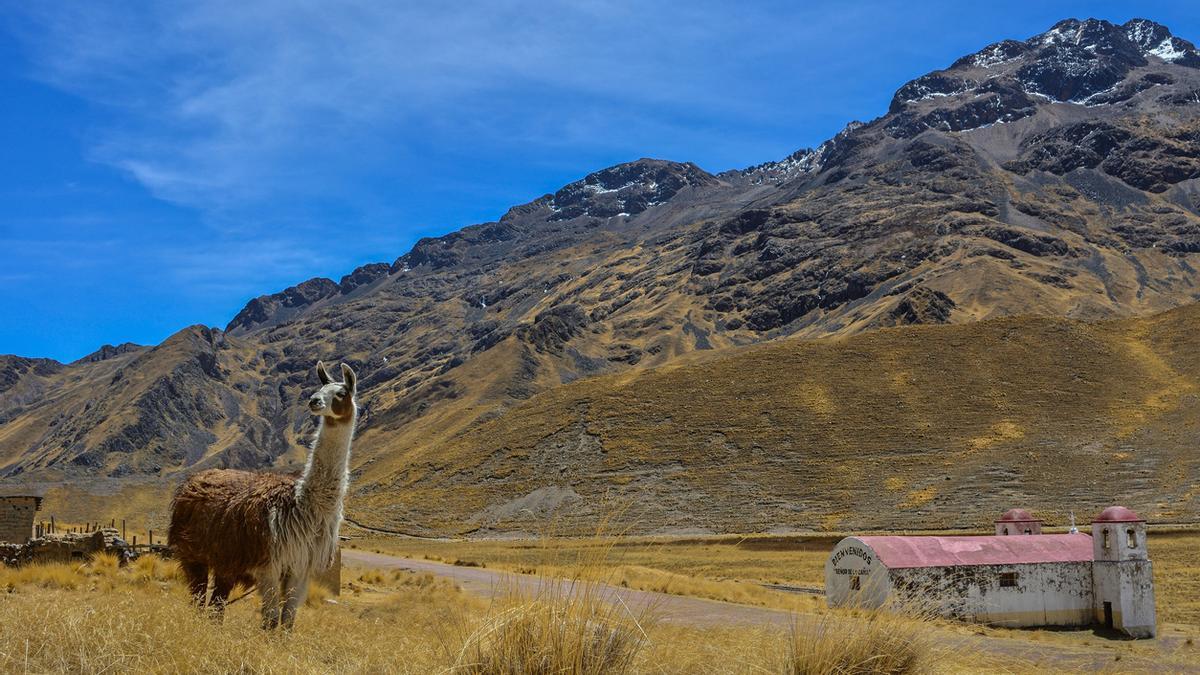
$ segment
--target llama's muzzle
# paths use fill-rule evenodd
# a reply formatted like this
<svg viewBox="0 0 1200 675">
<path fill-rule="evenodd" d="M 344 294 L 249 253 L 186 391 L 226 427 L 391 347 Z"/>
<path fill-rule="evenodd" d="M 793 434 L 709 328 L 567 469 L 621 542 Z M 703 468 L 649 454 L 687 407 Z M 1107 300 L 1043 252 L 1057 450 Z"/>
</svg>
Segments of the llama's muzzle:
<svg viewBox="0 0 1200 675">
<path fill-rule="evenodd" d="M 325 405 L 324 401 L 318 397 L 314 397 L 309 399 L 309 407 L 312 412 L 320 412 L 324 409 Z"/>
</svg>

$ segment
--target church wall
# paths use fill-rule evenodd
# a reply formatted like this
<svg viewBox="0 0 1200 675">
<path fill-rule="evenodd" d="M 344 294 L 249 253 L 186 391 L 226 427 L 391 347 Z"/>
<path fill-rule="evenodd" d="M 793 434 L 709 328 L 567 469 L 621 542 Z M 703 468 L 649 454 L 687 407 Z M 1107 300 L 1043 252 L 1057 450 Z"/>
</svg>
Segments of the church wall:
<svg viewBox="0 0 1200 675">
<path fill-rule="evenodd" d="M 883 605 L 891 595 L 892 587 L 887 568 L 882 563 L 873 549 L 856 537 L 846 537 L 835 546 L 825 566 L 825 588 L 827 605 L 831 607 L 852 606 L 873 608 Z"/>
<path fill-rule="evenodd" d="M 933 611 L 941 615 L 969 621 L 1014 627 L 1031 626 L 1077 626 L 1091 624 L 1093 619 L 1092 566 L 1090 562 L 907 568 L 890 570 L 889 574 L 897 596 L 909 598 L 917 607 Z"/>
</svg>

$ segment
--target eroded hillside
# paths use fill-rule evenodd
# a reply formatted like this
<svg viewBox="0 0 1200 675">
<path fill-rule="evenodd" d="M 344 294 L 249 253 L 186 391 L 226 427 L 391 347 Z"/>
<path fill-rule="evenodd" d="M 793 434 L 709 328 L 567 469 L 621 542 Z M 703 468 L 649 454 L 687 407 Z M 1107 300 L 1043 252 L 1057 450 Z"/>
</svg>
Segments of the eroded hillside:
<svg viewBox="0 0 1200 675">
<path fill-rule="evenodd" d="M 634 373 L 593 378 L 543 393 L 505 415 L 406 461 L 393 483 L 359 489 L 352 511 L 362 522 L 430 527 L 438 532 L 485 529 L 536 531 L 550 521 L 561 531 L 577 532 L 610 515 L 635 532 L 692 529 L 720 532 L 878 528 L 971 527 L 1018 505 L 1065 523 L 1071 509 L 1081 518 L 1118 499 L 1155 521 L 1195 520 L 1200 500 L 1200 304 L 1152 317 L 1095 323 L 1049 318 L 1009 318 L 961 325 L 893 328 L 847 337 L 808 340 L 793 338 Z"/>
</svg>

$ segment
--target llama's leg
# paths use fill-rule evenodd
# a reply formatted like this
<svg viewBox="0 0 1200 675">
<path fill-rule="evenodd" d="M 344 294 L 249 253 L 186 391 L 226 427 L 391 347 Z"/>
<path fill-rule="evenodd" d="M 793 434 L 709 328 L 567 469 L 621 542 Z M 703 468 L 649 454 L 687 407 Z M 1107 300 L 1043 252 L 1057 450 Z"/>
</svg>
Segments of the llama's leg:
<svg viewBox="0 0 1200 675">
<path fill-rule="evenodd" d="M 214 582 L 210 604 L 210 608 L 215 619 L 219 621 L 223 618 L 224 611 L 228 602 L 228 597 L 237 583 L 237 577 L 231 577 L 214 575 Z"/>
<path fill-rule="evenodd" d="M 289 629 L 293 627 L 298 608 L 306 599 L 308 587 L 308 580 L 307 575 L 300 573 L 292 573 L 285 576 L 283 585 L 284 595 L 284 604 L 281 619 L 281 623 L 285 629 Z"/>
<path fill-rule="evenodd" d="M 279 624 L 281 605 L 280 593 L 281 589 L 281 580 L 277 574 L 261 573 L 258 577 L 258 590 L 262 603 L 262 629 L 269 630 L 276 628 Z"/>
<path fill-rule="evenodd" d="M 196 562 L 183 562 L 180 567 L 185 577 L 192 600 L 196 606 L 201 607 L 205 605 L 208 588 L 208 568 L 205 564 Z"/>
</svg>

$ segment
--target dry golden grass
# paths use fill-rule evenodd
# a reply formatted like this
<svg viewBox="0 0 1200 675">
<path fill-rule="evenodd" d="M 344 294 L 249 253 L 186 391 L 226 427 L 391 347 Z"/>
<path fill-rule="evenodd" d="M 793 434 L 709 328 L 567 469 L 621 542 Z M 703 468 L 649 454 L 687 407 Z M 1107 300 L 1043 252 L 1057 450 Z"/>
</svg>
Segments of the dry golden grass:
<svg viewBox="0 0 1200 675">
<path fill-rule="evenodd" d="M 823 588 L 824 566 L 828 553 L 840 536 L 751 535 L 702 537 L 543 538 L 535 540 L 426 540 L 380 536 L 363 537 L 350 545 L 396 555 L 528 573 L 570 574 L 581 566 L 592 565 L 598 551 L 604 552 L 611 583 L 637 589 L 802 611 L 819 611 L 825 602 L 818 596 L 798 596 L 764 589 L 758 584 L 767 583 Z M 1195 555 L 1200 549 L 1200 531 L 1150 528 L 1149 549 L 1154 566 L 1159 619 L 1163 622 L 1200 626 L 1200 564 Z"/>
<path fill-rule="evenodd" d="M 623 604 L 604 597 L 599 585 L 575 580 L 575 583 L 549 583 L 533 595 L 515 592 L 503 598 L 463 641 L 452 667 L 452 672 L 475 675 L 572 673 L 582 675 L 618 674 L 631 672 L 650 639 L 648 631 L 653 630 L 655 619 L 649 611 L 632 612 Z"/>
<path fill-rule="evenodd" d="M 0 569 L 0 672 L 250 672 L 273 673 L 330 672 L 435 672 L 446 667 L 446 651 L 434 637 L 439 629 L 479 610 L 477 602 L 444 583 L 411 583 L 408 579 L 384 580 L 388 591 L 373 589 L 369 602 L 322 604 L 302 611 L 294 634 L 267 634 L 258 627 L 257 601 L 249 600 L 231 605 L 225 623 L 214 623 L 192 608 L 171 563 L 147 557 L 122 570 L 111 559 L 101 558 L 87 565 L 34 565 L 15 570 Z"/>
<path fill-rule="evenodd" d="M 747 536 L 682 537 L 627 537 L 541 538 L 534 540 L 430 540 L 368 535 L 349 545 L 409 557 L 458 564 L 474 564 L 510 571 L 532 573 L 540 571 L 567 570 L 592 563 L 602 553 L 605 567 L 625 569 L 614 582 L 625 580 L 627 587 L 753 604 L 770 604 L 764 599 L 778 594 L 761 593 L 760 582 L 820 588 L 824 582 L 823 565 L 837 537 L 823 536 L 816 537 L 751 535 Z"/>
<path fill-rule="evenodd" d="M 148 557 L 122 569 L 109 557 L 84 565 L 43 565 L 0 571 L 0 672 L 57 672 L 438 673 L 592 673 L 599 672 L 662 673 L 1033 672 L 1035 666 L 1018 655 L 979 654 L 964 647 L 971 634 L 911 614 L 862 611 L 836 611 L 819 618 L 798 614 L 795 631 L 748 627 L 700 627 L 657 621 L 655 609 L 608 602 L 597 582 L 612 576 L 612 570 L 591 563 L 567 581 L 545 577 L 538 591 L 513 591 L 489 603 L 431 575 L 346 567 L 342 596 L 334 602 L 320 601 L 302 611 L 293 633 L 265 633 L 258 628 L 256 599 L 233 604 L 223 624 L 214 622 L 192 608 L 173 564 Z M 1129 665 L 1147 663 L 1145 651 L 1127 649 L 1115 655 Z M 1053 662 L 1036 666 L 1042 671 L 1055 667 Z"/>
<path fill-rule="evenodd" d="M 694 584 L 689 590 L 706 590 L 703 581 L 654 570 L 611 565 L 610 558 L 622 538 L 597 536 L 587 546 L 572 553 L 577 563 L 574 567 L 538 566 L 539 583 L 533 592 L 514 582 L 463 641 L 452 671 L 476 674 L 676 672 L 756 672 L 834 674 L 861 673 L 963 672 L 970 663 L 995 663 L 992 659 L 967 658 L 957 641 L 938 645 L 933 637 L 937 628 L 931 614 L 911 609 L 833 611 L 814 621 L 811 615 L 798 614 L 790 632 L 767 628 L 715 629 L 664 627 L 655 604 L 629 605 L 619 598 L 618 586 L 638 586 L 667 593 L 675 579 Z M 668 588 L 653 588 L 666 579 Z M 735 647 L 723 641 L 737 639 Z M 547 540 L 544 551 L 553 548 Z"/>
<path fill-rule="evenodd" d="M 771 552 L 770 558 L 778 558 L 779 568 L 768 569 L 767 559 L 758 558 L 759 569 L 738 566 L 739 561 L 749 560 L 744 553 L 738 554 L 735 543 L 678 543 L 641 539 L 588 538 L 560 540 L 545 539 L 534 542 L 503 541 L 441 542 L 415 540 L 373 539 L 363 543 L 364 547 L 394 554 L 439 561 L 460 566 L 479 566 L 520 573 L 570 578 L 586 568 L 603 569 L 603 580 L 611 585 L 640 590 L 791 610 L 809 611 L 824 603 L 818 596 L 786 594 L 764 588 L 752 575 L 761 571 L 774 581 L 822 585 L 805 569 L 804 580 L 780 573 L 786 557 L 780 552 Z M 606 556 L 602 566 L 591 561 L 598 555 Z M 737 573 L 751 578 L 737 578 Z"/>
<path fill-rule="evenodd" d="M 1156 600 L 1159 622 L 1200 626 L 1200 535 L 1199 531 L 1157 532 L 1151 531 L 1148 541 L 1149 552 L 1154 568 Z"/>
<path fill-rule="evenodd" d="M 337 604 L 321 603 L 302 611 L 293 634 L 271 634 L 259 630 L 254 600 L 233 604 L 223 624 L 214 622 L 192 608 L 173 565 L 150 557 L 122 569 L 109 557 L 84 565 L 36 565 L 0 573 L 0 672 L 251 672 L 255 673 L 350 672 L 588 673 L 611 672 L 664 673 L 711 673 L 770 672 L 785 645 L 785 633 L 759 629 L 705 629 L 657 624 L 650 609 L 634 610 L 603 600 L 594 584 L 582 579 L 530 595 L 514 592 L 489 605 L 432 576 L 348 568 L 344 594 Z"/>
<path fill-rule="evenodd" d="M 928 624 L 919 617 L 913 617 L 900 612 L 875 610 L 854 618 L 831 613 L 808 625 L 794 627 L 784 655 L 782 672 L 791 675 L 804 675 L 812 673 L 879 675 L 898 675 L 932 671 L 936 645 Z"/>
</svg>

